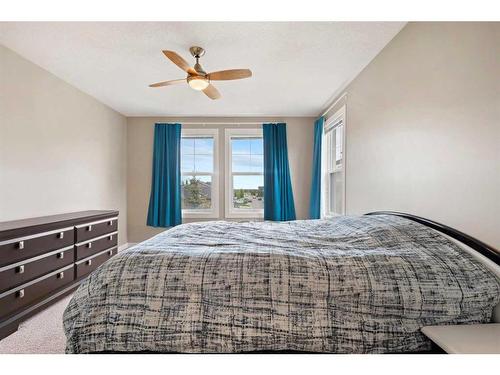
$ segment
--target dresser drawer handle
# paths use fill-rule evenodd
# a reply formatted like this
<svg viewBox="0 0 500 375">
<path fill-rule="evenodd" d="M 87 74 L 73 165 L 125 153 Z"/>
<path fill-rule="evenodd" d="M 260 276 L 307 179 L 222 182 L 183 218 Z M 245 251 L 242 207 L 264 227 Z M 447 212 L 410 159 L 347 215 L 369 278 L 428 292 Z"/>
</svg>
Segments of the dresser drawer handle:
<svg viewBox="0 0 500 375">
<path fill-rule="evenodd" d="M 63 279 L 64 277 L 64 272 L 60 272 L 57 276 L 59 279 Z"/>
<path fill-rule="evenodd" d="M 114 225 L 113 224 L 113 221 L 109 221 L 108 224 L 110 226 Z"/>
<path fill-rule="evenodd" d="M 25 272 L 25 267 L 26 266 L 22 265 L 18 267 L 17 268 L 17 273 L 22 274 Z"/>
<path fill-rule="evenodd" d="M 92 260 L 90 259 L 86 261 L 86 265 L 90 266 L 91 264 L 92 266 Z"/>
<path fill-rule="evenodd" d="M 88 249 L 92 248 L 92 243 L 88 243 L 87 246 L 87 248 L 90 248 Z"/>
<path fill-rule="evenodd" d="M 60 232 L 58 235 L 59 240 L 60 239 L 63 239 L 64 237 L 64 232 Z"/>
<path fill-rule="evenodd" d="M 24 249 L 24 241 L 20 241 L 18 244 L 18 249 L 22 249 L 20 250 Z"/>
<path fill-rule="evenodd" d="M 61 252 L 57 254 L 57 258 L 59 259 L 63 259 L 64 257 L 64 252 Z"/>
<path fill-rule="evenodd" d="M 109 256 L 112 256 L 113 255 L 113 251 L 111 250 L 109 250 L 108 253 Z"/>
<path fill-rule="evenodd" d="M 113 240 L 113 235 L 110 235 L 108 238 L 110 241 Z"/>
<path fill-rule="evenodd" d="M 19 298 L 23 298 L 25 294 L 25 293 L 24 289 L 22 289 L 17 292 L 17 297 Z"/>
<path fill-rule="evenodd" d="M 92 225 L 89 225 L 87 228 L 88 231 L 92 231 Z"/>
</svg>

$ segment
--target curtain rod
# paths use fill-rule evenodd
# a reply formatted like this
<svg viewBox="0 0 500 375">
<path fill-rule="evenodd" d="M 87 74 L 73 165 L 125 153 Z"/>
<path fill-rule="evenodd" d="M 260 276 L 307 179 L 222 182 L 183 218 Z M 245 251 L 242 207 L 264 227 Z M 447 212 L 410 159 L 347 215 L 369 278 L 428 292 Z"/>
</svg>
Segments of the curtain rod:
<svg viewBox="0 0 500 375">
<path fill-rule="evenodd" d="M 347 92 L 344 92 L 341 96 L 336 99 L 332 104 L 327 107 L 327 108 L 320 117 L 322 117 L 326 115 L 338 102 L 346 96 L 347 96 Z"/>
<path fill-rule="evenodd" d="M 187 122 L 179 121 L 177 122 L 183 125 L 261 125 L 265 123 L 273 123 L 286 122 L 284 121 L 271 121 L 251 122 Z"/>
</svg>

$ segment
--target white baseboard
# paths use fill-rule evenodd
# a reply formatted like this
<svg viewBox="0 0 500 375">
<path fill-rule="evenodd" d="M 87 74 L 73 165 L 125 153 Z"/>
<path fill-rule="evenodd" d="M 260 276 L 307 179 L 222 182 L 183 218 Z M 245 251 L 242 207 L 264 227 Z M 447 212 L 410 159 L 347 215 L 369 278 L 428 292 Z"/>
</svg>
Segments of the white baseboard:
<svg viewBox="0 0 500 375">
<path fill-rule="evenodd" d="M 138 243 L 126 243 L 124 244 L 119 246 L 118 248 L 118 252 L 122 251 L 137 244 Z"/>
</svg>

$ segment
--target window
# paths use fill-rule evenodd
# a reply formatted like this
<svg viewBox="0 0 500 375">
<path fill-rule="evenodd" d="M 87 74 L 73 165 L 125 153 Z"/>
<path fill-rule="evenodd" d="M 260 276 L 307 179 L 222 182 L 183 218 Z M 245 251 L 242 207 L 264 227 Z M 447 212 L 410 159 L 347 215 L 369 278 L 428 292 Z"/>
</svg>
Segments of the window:
<svg viewBox="0 0 500 375">
<path fill-rule="evenodd" d="M 344 133 L 345 123 L 345 107 L 342 107 L 340 110 L 327 120 L 324 129 L 322 167 L 323 171 L 323 188 L 324 194 L 322 207 L 324 216 L 332 216 L 343 215 L 345 212 L 345 171 L 344 151 L 345 137 Z"/>
<path fill-rule="evenodd" d="M 217 129 L 183 129 L 181 143 L 181 187 L 182 209 L 182 216 L 186 218 L 215 218 L 219 217 L 218 200 L 219 195 L 218 188 L 218 154 L 217 143 L 218 133 Z"/>
<path fill-rule="evenodd" d="M 264 199 L 263 152 L 263 140 L 262 129 L 226 129 L 226 197 L 225 212 L 227 218 L 256 218 L 263 217 Z"/>
</svg>

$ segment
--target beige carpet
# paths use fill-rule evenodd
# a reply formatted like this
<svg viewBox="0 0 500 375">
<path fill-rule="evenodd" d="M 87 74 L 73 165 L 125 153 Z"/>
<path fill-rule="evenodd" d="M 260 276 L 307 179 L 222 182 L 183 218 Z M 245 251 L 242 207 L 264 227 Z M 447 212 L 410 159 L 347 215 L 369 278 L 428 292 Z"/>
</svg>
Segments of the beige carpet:
<svg viewBox="0 0 500 375">
<path fill-rule="evenodd" d="M 5 354 L 9 353 L 13 354 L 17 353 L 30 354 L 64 353 L 66 340 L 63 330 L 62 321 L 63 312 L 69 302 L 71 295 L 69 295 L 48 308 L 35 315 L 21 324 L 18 331 L 0 341 L 0 353 Z"/>
</svg>

